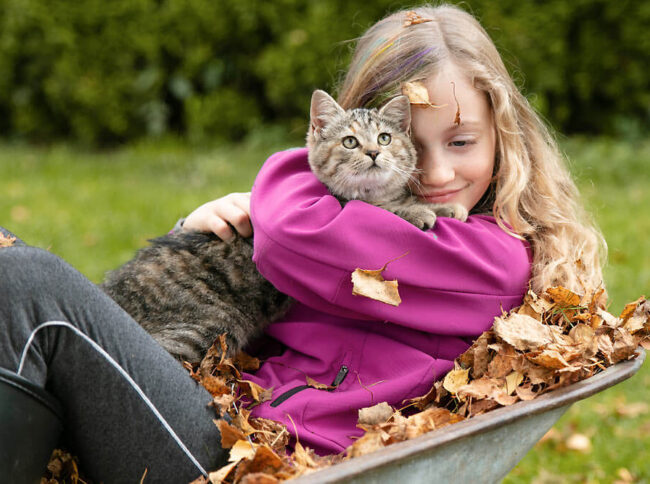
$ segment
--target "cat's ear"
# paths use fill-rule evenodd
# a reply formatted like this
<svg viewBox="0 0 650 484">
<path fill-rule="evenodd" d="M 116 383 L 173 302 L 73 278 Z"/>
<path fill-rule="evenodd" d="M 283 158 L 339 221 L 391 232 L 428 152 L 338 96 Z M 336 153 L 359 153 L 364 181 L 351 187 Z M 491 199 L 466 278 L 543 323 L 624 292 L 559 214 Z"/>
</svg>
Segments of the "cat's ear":
<svg viewBox="0 0 650 484">
<path fill-rule="evenodd" d="M 311 120 L 311 130 L 317 133 L 323 128 L 337 115 L 345 112 L 331 96 L 324 91 L 320 90 L 316 90 L 312 95 L 311 102 L 310 116 Z"/>
<path fill-rule="evenodd" d="M 398 123 L 402 131 L 407 132 L 410 127 L 411 119 L 410 102 L 407 96 L 401 95 L 392 99 L 379 110 L 379 114 Z"/>
</svg>

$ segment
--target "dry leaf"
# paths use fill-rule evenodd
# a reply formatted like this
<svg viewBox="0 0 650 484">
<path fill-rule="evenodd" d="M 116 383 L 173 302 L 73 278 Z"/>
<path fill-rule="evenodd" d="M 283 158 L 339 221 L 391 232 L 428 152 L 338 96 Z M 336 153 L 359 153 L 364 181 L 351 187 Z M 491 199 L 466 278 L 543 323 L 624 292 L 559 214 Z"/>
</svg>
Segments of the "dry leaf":
<svg viewBox="0 0 650 484">
<path fill-rule="evenodd" d="M 390 305 L 397 306 L 402 302 L 398 292 L 398 285 L 397 280 L 385 281 L 382 275 L 388 264 L 388 263 L 378 270 L 365 270 L 357 268 L 352 274 L 353 289 L 352 294 L 357 295 L 364 296 Z"/>
<path fill-rule="evenodd" d="M 537 364 L 545 368 L 552 369 L 560 369 L 565 368 L 571 366 L 563 357 L 559 352 L 555 350 L 546 349 L 536 354 L 527 355 L 528 359 Z"/>
<path fill-rule="evenodd" d="M 241 371 L 252 372 L 258 370 L 260 366 L 260 359 L 251 356 L 244 352 L 238 352 L 233 358 L 233 365 Z"/>
<path fill-rule="evenodd" d="M 538 393 L 532 389 L 532 384 L 515 388 L 515 391 L 518 397 L 523 401 L 528 401 L 533 399 L 537 397 Z"/>
<path fill-rule="evenodd" d="M 369 426 L 386 422 L 394 412 L 393 408 L 385 402 L 382 402 L 371 407 L 363 408 L 358 411 L 358 423 L 361 425 L 367 425 Z"/>
<path fill-rule="evenodd" d="M 241 389 L 242 393 L 248 396 L 257 402 L 263 402 L 271 399 L 272 389 L 265 389 L 259 385 L 249 380 L 238 380 L 240 391 Z"/>
<path fill-rule="evenodd" d="M 213 397 L 217 397 L 223 395 L 230 394 L 232 390 L 227 384 L 225 379 L 215 376 L 211 375 L 201 376 L 200 380 L 201 384 L 210 392 Z"/>
<path fill-rule="evenodd" d="M 427 405 L 435 400 L 438 393 L 436 386 L 434 385 L 428 393 L 423 396 L 410 399 L 408 401 L 413 405 L 420 410 L 423 410 Z"/>
<path fill-rule="evenodd" d="M 434 19 L 428 18 L 424 18 L 415 12 L 413 11 L 407 11 L 405 17 L 405 19 L 403 23 L 403 27 L 407 27 L 413 25 L 415 25 L 432 21 Z"/>
<path fill-rule="evenodd" d="M 279 482 L 279 480 L 271 475 L 264 473 L 256 472 L 258 473 L 250 473 L 245 475 L 239 482 L 241 484 L 275 484 Z"/>
<path fill-rule="evenodd" d="M 625 308 L 620 318 L 625 321 L 624 328 L 632 334 L 643 329 L 650 330 L 650 301 L 648 301 L 643 297 L 633 303 L 626 305 L 626 309 L 632 304 L 636 304 L 630 315 L 626 314 Z M 627 316 L 624 319 L 623 315 Z"/>
<path fill-rule="evenodd" d="M 233 403 L 236 397 L 231 393 L 227 393 L 229 394 L 225 394 L 218 396 L 214 397 L 212 404 L 217 410 L 220 416 L 224 416 L 225 414 Z"/>
<path fill-rule="evenodd" d="M 612 360 L 613 363 L 628 359 L 634 354 L 638 344 L 634 337 L 625 331 L 618 331 L 615 336 L 613 347 Z"/>
<path fill-rule="evenodd" d="M 469 397 L 476 399 L 490 398 L 498 391 L 501 384 L 497 379 L 485 376 L 481 378 L 467 383 L 458 389 L 457 392 L 460 398 L 461 396 L 465 398 Z"/>
<path fill-rule="evenodd" d="M 381 434 L 378 432 L 367 432 L 346 449 L 347 455 L 353 458 L 370 453 L 374 452 L 385 447 L 385 444 Z"/>
<path fill-rule="evenodd" d="M 467 418 L 485 413 L 494 409 L 500 407 L 500 404 L 494 400 L 490 399 L 482 399 L 484 400 L 473 401 L 468 408 Z"/>
<path fill-rule="evenodd" d="M 451 82 L 453 91 L 453 95 L 457 108 L 454 119 L 454 121 L 453 121 L 456 126 L 460 126 L 461 122 L 460 113 L 460 107 L 455 91 L 455 84 L 453 81 Z"/>
<path fill-rule="evenodd" d="M 586 358 L 591 358 L 598 352 L 598 343 L 593 329 L 585 324 L 578 324 L 570 330 L 569 335 L 577 346 L 580 353 Z"/>
<path fill-rule="evenodd" d="M 260 475 L 266 476 L 266 479 L 271 478 L 275 479 L 274 475 L 281 471 L 286 466 L 282 458 L 273 452 L 273 450 L 265 446 L 258 446 L 252 458 L 243 460 L 239 465 L 235 474 L 234 482 L 243 482 L 244 476 L 257 475 L 256 479 L 263 479 Z M 267 482 L 264 479 L 259 482 Z M 254 480 L 250 482 L 258 482 Z"/>
<path fill-rule="evenodd" d="M 221 445 L 223 449 L 231 448 L 239 441 L 243 441 L 245 437 L 244 433 L 239 429 L 230 424 L 224 420 L 214 420 L 214 422 L 219 429 L 221 436 Z"/>
<path fill-rule="evenodd" d="M 456 394 L 461 387 L 467 385 L 468 381 L 469 374 L 469 370 L 465 369 L 455 369 L 448 372 L 443 381 L 443 387 L 452 394 Z"/>
<path fill-rule="evenodd" d="M 523 382 L 524 376 L 523 374 L 517 371 L 514 371 L 507 376 L 506 377 L 506 392 L 510 395 L 515 392 L 516 388 Z"/>
<path fill-rule="evenodd" d="M 237 462 L 243 459 L 247 459 L 251 458 L 255 455 L 256 451 L 256 444 L 250 442 L 246 440 L 239 440 L 235 442 L 230 451 L 229 462 Z"/>
<path fill-rule="evenodd" d="M 603 321 L 603 323 L 612 328 L 616 328 L 622 324 L 622 320 L 614 316 L 608 312 L 603 309 L 597 309 L 596 313 Z"/>
<path fill-rule="evenodd" d="M 0 233 L 0 248 L 13 246 L 17 238 L 9 236 L 5 235 L 2 233 Z"/>
<path fill-rule="evenodd" d="M 300 442 L 296 442 L 294 454 L 292 456 L 294 462 L 304 467 L 311 468 L 318 468 L 313 450 L 303 447 Z"/>
<path fill-rule="evenodd" d="M 637 308 L 641 303 L 645 302 L 645 297 L 641 296 L 635 301 L 626 304 L 619 317 L 619 318 L 625 322 L 628 318 L 632 316 Z"/>
<path fill-rule="evenodd" d="M 517 356 L 513 346 L 507 344 L 503 344 L 493 358 L 488 365 L 488 373 L 491 377 L 498 378 L 504 377 L 512 372 L 514 361 Z"/>
<path fill-rule="evenodd" d="M 555 304 L 551 301 L 550 301 L 544 297 L 540 297 L 531 290 L 529 290 L 524 298 L 524 302 L 523 306 L 529 306 L 531 310 L 540 316 L 535 318 L 541 320 L 541 315 L 546 312 L 551 310 Z"/>
<path fill-rule="evenodd" d="M 541 323 L 532 317 L 521 314 L 513 313 L 508 318 L 499 317 L 495 318 L 493 329 L 496 335 L 519 350 L 524 351 L 534 349 L 545 346 L 553 341 L 549 327 Z"/>
<path fill-rule="evenodd" d="M 214 472 L 210 472 L 208 476 L 211 484 L 221 484 L 234 469 L 238 462 L 233 462 L 222 467 L 218 470 Z"/>
<path fill-rule="evenodd" d="M 321 383 L 320 383 L 308 376 L 306 376 L 306 381 L 307 385 L 313 388 L 324 390 L 330 390 L 336 387 L 329 385 L 328 385 Z"/>
<path fill-rule="evenodd" d="M 556 287 L 553 287 L 546 289 L 546 293 L 558 304 L 562 306 L 578 306 L 581 300 L 580 296 L 565 288 L 560 286 Z"/>
<path fill-rule="evenodd" d="M 411 105 L 425 107 L 440 108 L 447 105 L 435 105 L 430 102 L 428 91 L 426 87 L 423 83 L 416 81 L 413 82 L 406 82 L 402 84 L 401 89 L 402 94 L 407 96 Z"/>
</svg>

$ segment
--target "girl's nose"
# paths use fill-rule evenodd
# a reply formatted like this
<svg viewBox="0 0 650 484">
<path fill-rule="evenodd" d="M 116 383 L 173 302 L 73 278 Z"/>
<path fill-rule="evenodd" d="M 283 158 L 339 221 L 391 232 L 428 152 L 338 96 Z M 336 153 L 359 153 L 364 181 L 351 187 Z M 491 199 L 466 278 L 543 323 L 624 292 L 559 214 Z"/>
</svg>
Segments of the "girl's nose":
<svg viewBox="0 0 650 484">
<path fill-rule="evenodd" d="M 422 171 L 420 179 L 423 184 L 435 187 L 442 187 L 453 181 L 455 177 L 455 171 L 452 164 L 441 156 L 431 156 L 430 154 L 421 166 Z"/>
</svg>

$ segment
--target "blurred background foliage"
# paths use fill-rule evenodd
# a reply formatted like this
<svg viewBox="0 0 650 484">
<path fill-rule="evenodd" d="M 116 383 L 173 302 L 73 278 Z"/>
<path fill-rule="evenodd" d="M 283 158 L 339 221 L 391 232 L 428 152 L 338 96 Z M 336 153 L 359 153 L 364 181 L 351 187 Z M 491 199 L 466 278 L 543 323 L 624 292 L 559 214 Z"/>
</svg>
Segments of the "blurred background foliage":
<svg viewBox="0 0 650 484">
<path fill-rule="evenodd" d="M 300 138 L 305 131 L 310 94 L 315 87 L 334 91 L 347 63 L 355 38 L 383 15 L 414 3 L 394 0 L 270 0 L 75 0 L 0 0 L 0 132 L 6 138 L 43 142 L 64 140 L 91 146 L 107 146 L 151 136 L 174 135 L 191 141 L 214 140 L 235 141 L 258 128 L 277 124 Z M 527 0 L 468 0 L 459 4 L 476 15 L 494 39 L 515 79 L 535 106 L 556 129 L 568 134 L 579 133 L 639 137 L 650 127 L 650 92 L 647 71 L 650 59 L 650 2 L 598 0 Z"/>
</svg>

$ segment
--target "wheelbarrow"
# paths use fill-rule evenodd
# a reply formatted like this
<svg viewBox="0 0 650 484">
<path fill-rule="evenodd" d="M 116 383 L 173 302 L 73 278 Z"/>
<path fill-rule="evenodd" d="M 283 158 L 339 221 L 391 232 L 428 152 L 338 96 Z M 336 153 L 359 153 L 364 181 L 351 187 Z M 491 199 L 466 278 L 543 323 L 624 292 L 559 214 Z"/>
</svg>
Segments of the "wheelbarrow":
<svg viewBox="0 0 650 484">
<path fill-rule="evenodd" d="M 639 349 L 640 355 L 635 359 L 619 363 L 592 377 L 542 395 L 534 400 L 519 402 L 428 433 L 417 438 L 391 445 L 379 451 L 358 457 L 290 481 L 297 484 L 352 483 L 358 484 L 439 482 L 444 483 L 495 483 L 504 478 L 536 443 L 575 402 L 585 399 L 634 375 L 642 365 L 645 358 L 645 350 Z"/>
</svg>

